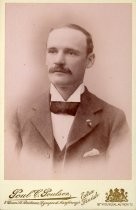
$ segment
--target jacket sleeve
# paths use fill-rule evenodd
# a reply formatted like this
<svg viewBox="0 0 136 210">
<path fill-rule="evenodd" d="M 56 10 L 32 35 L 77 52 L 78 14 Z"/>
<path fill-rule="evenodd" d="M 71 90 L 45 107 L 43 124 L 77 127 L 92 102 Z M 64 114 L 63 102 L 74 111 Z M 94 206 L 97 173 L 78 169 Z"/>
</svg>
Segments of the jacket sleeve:
<svg viewBox="0 0 136 210">
<path fill-rule="evenodd" d="M 4 178 L 7 179 L 13 179 L 17 176 L 16 175 L 20 173 L 19 166 L 19 153 L 22 146 L 22 142 L 20 132 L 20 127 L 18 117 L 18 115 L 16 111 L 14 113 L 10 114 L 10 116 L 5 117 L 5 127 L 4 144 Z"/>
<path fill-rule="evenodd" d="M 109 146 L 107 152 L 107 176 L 109 172 L 110 177 L 112 173 L 116 179 L 120 179 L 120 177 L 122 177 L 127 178 L 125 179 L 131 178 L 131 158 L 132 160 L 131 153 L 131 145 L 132 147 L 131 140 L 131 135 L 126 119 L 125 115 L 122 110 L 118 110 L 116 114 L 114 115 L 114 119 L 112 122 L 111 126 L 110 141 Z"/>
</svg>

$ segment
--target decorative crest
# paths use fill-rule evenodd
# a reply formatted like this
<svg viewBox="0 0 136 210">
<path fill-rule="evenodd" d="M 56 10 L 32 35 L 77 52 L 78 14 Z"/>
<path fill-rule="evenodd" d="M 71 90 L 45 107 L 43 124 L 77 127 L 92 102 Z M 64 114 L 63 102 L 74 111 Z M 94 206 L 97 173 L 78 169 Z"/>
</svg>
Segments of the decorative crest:
<svg viewBox="0 0 136 210">
<path fill-rule="evenodd" d="M 126 190 L 122 189 L 115 188 L 114 190 L 112 189 L 109 190 L 109 193 L 106 193 L 106 198 L 105 202 L 128 202 L 128 193 L 124 191 Z"/>
</svg>

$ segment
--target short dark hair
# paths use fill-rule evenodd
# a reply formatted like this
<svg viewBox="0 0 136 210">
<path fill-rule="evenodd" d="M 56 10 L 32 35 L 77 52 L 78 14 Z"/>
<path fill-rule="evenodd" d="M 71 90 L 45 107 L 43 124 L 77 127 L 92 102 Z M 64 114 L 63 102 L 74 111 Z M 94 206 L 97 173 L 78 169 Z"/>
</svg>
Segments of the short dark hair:
<svg viewBox="0 0 136 210">
<path fill-rule="evenodd" d="M 87 43 L 87 55 L 93 52 L 94 47 L 91 34 L 85 29 L 82 27 L 76 24 L 69 23 L 69 24 L 62 25 L 51 29 L 50 32 L 56 29 L 62 28 L 66 28 L 65 27 L 81 31 L 86 37 Z"/>
</svg>

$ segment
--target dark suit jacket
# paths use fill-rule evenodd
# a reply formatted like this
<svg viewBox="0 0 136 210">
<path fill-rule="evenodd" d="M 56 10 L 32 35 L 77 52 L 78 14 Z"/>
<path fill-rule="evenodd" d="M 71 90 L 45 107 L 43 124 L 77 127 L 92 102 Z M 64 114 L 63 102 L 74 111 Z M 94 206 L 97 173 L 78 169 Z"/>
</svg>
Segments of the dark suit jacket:
<svg viewBox="0 0 136 210">
<path fill-rule="evenodd" d="M 29 111 L 22 115 L 18 112 L 16 124 L 16 138 L 17 140 L 16 145 L 19 152 L 18 158 L 20 167 L 19 172 L 20 179 L 115 179 L 130 178 L 130 167 L 131 163 L 129 154 L 131 153 L 130 146 L 130 140 L 127 135 L 128 133 L 128 128 L 123 111 L 103 101 L 92 94 L 86 89 L 82 96 L 81 103 L 77 111 L 72 127 L 70 131 L 65 149 L 61 152 L 58 148 L 57 144 L 54 139 L 51 119 L 49 93 L 43 94 L 34 106 Z M 125 154 L 128 150 L 128 154 L 125 159 Z"/>
</svg>

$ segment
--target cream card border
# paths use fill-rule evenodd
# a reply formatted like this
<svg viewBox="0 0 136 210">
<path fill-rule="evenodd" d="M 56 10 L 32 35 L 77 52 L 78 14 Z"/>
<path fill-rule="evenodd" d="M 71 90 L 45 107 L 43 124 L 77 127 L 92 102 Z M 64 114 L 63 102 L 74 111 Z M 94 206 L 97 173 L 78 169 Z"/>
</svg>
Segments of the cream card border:
<svg viewBox="0 0 136 210">
<path fill-rule="evenodd" d="M 94 209 L 92 210 L 99 209 L 136 209 L 136 169 L 135 165 L 136 161 L 136 142 L 135 144 L 136 136 L 136 128 L 135 130 L 136 122 L 136 62 L 136 5 L 136 1 L 123 1 L 119 0 L 115 1 L 100 1 L 96 0 L 92 1 L 71 1 L 73 0 L 65 1 L 46 1 L 42 0 L 38 1 L 26 0 L 17 1 L 9 0 L 1 0 L 0 3 L 0 209 L 55 209 L 60 209 L 58 210 L 65 209 L 74 209 Z M 121 181 L 110 180 L 100 181 L 102 180 L 96 181 L 54 181 L 56 180 L 50 181 L 19 181 L 10 181 L 4 180 L 4 50 L 5 42 L 4 23 L 5 7 L 5 3 L 37 3 L 42 3 L 132 3 L 133 9 L 133 45 L 132 43 L 133 48 L 132 53 L 133 53 L 132 60 L 132 77 L 133 81 L 132 88 L 132 100 L 133 110 L 132 119 L 133 117 L 132 131 L 133 143 L 132 148 L 133 170 L 133 175 L 132 180 L 126 181 L 121 180 Z M 78 206 L 71 205 L 61 206 L 54 205 L 44 206 L 26 205 L 4 205 L 3 202 L 8 199 L 8 197 L 14 189 L 18 189 L 22 188 L 26 193 L 33 189 L 51 188 L 55 191 L 62 189 L 66 192 L 70 192 L 73 195 L 80 198 L 81 192 L 85 192 L 89 190 L 94 190 L 102 195 L 97 198 L 97 201 L 88 202 L 86 205 Z M 104 203 L 104 196 L 108 189 L 117 187 L 122 186 L 129 195 L 129 203 L 133 203 L 133 206 L 101 206 L 103 205 L 98 206 L 95 204 L 100 203 Z"/>
</svg>

